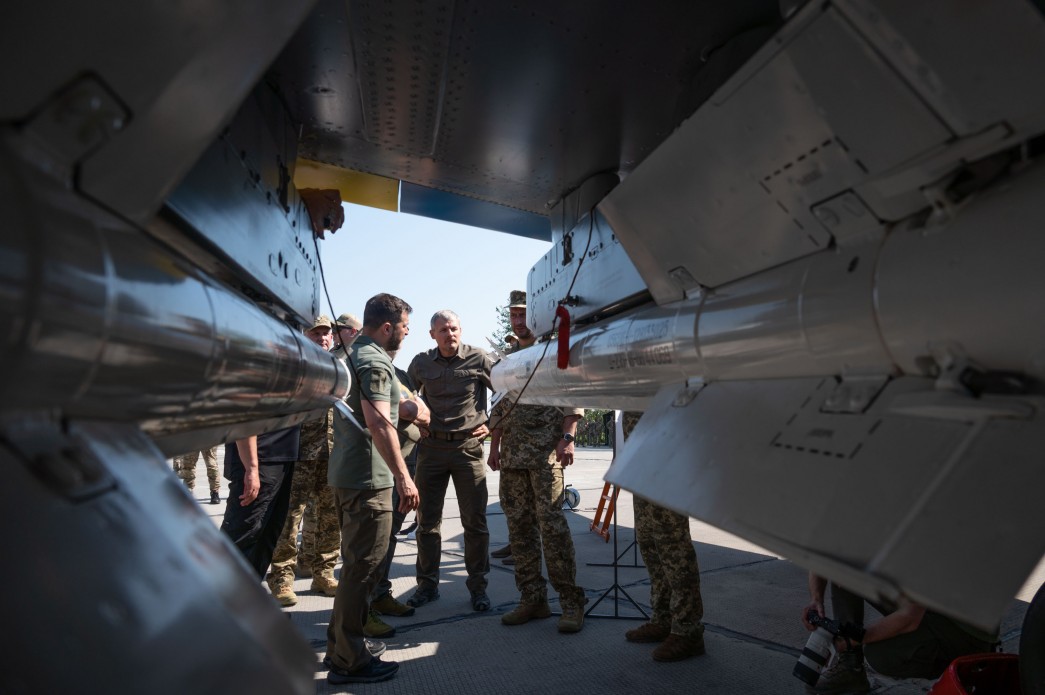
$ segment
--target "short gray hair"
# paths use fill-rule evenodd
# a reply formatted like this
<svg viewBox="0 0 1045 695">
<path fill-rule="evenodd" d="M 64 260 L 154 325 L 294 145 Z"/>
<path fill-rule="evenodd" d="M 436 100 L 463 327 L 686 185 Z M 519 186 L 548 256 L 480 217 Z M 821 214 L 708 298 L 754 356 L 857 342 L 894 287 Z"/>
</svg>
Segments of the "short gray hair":
<svg viewBox="0 0 1045 695">
<path fill-rule="evenodd" d="M 436 312 L 432 317 L 430 323 L 430 327 L 434 328 L 436 323 L 441 320 L 446 322 L 455 321 L 460 325 L 460 317 L 454 312 L 451 310 L 445 309 Z"/>
</svg>

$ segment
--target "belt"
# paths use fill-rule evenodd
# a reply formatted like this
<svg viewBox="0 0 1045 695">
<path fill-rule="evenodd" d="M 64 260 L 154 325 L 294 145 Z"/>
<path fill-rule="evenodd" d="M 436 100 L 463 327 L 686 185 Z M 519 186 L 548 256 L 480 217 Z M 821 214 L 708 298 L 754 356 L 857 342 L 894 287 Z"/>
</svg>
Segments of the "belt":
<svg viewBox="0 0 1045 695">
<path fill-rule="evenodd" d="M 473 438 L 473 436 L 470 431 L 446 432 L 431 431 L 430 436 L 435 439 L 447 441 L 461 441 Z"/>
</svg>

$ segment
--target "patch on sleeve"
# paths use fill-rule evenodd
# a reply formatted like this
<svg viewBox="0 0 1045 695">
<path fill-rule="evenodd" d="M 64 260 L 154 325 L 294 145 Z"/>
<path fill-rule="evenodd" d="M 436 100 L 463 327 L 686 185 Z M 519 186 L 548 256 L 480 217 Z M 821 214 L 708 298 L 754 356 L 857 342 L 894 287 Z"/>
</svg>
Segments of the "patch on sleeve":
<svg viewBox="0 0 1045 695">
<path fill-rule="evenodd" d="M 371 395 L 390 395 L 390 375 L 385 371 L 378 369 L 373 369 L 370 374 L 370 383 L 369 390 Z"/>
</svg>

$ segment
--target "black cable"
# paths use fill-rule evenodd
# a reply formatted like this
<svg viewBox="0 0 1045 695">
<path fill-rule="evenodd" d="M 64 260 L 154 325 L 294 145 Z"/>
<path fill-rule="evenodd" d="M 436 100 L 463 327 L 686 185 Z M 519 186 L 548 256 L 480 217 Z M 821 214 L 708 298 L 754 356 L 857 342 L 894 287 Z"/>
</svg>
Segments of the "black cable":
<svg viewBox="0 0 1045 695">
<path fill-rule="evenodd" d="M 589 210 L 589 231 L 586 245 L 564 298 L 558 304 L 563 304 L 571 295 L 580 271 L 586 259 L 593 238 L 595 214 L 595 207 Z M 545 348 L 519 393 L 507 412 L 499 421 L 499 426 L 509 419 L 545 358 L 551 343 L 550 339 L 545 342 Z M 317 261 L 324 292 L 332 316 L 336 316 L 325 277 L 325 273 L 319 248 L 317 235 L 313 234 L 313 238 Z M 346 360 L 358 384 L 359 381 L 358 372 L 348 353 L 348 348 L 342 345 L 346 353 Z M 553 318 L 551 333 L 555 333 L 560 317 L 556 314 Z M 375 408 L 374 409 L 391 427 L 396 428 L 389 418 Z M 366 396 L 360 387 L 360 399 L 364 399 L 373 404 L 373 400 Z M 335 317 L 333 330 L 338 331 Z"/>
<path fill-rule="evenodd" d="M 334 310 L 325 277 L 325 273 L 318 244 L 318 238 L 314 233 L 313 238 L 317 261 L 320 273 L 321 281 L 331 315 L 334 317 L 338 316 Z M 386 416 L 378 410 L 374 404 L 373 400 L 368 397 L 360 386 L 359 391 L 361 402 L 365 400 L 371 404 L 374 411 L 384 419 L 386 423 L 394 429 L 397 429 L 396 425 Z M 346 362 L 351 370 L 356 383 L 360 383 L 358 372 L 349 353 L 349 348 L 342 343 L 341 348 L 346 352 Z M 334 325 L 333 330 L 338 332 L 337 323 L 337 318 L 332 319 Z M 365 414 L 359 413 L 360 417 L 364 419 L 361 424 L 365 429 Z M 340 342 L 340 334 L 338 333 L 338 339 Z"/>
<path fill-rule="evenodd" d="M 558 304 L 562 305 L 570 297 L 581 268 L 586 259 L 593 236 L 595 213 L 596 208 L 592 207 L 589 212 L 589 232 L 587 242 L 583 253 L 565 296 Z M 498 422 L 499 429 L 514 411 L 516 405 L 520 402 L 522 397 L 544 359 L 552 342 L 550 338 L 545 343 L 545 348 L 519 393 L 506 414 Z M 554 334 L 559 320 L 558 313 L 553 318 L 552 328 L 549 334 Z"/>
</svg>

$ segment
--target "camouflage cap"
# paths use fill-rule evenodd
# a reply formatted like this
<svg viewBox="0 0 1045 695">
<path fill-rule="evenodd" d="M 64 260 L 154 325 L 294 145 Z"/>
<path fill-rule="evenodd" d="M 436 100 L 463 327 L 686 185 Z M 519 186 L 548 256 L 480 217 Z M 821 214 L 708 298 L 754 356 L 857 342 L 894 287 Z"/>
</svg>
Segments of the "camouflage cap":
<svg viewBox="0 0 1045 695">
<path fill-rule="evenodd" d="M 318 315 L 315 319 L 312 325 L 309 330 L 317 328 L 322 327 L 333 329 L 333 323 L 327 316 L 323 315 Z"/>
<path fill-rule="evenodd" d="M 337 319 L 337 326 L 340 328 L 350 328 L 358 330 L 362 327 L 362 323 L 359 318 L 349 313 L 342 313 Z"/>
<path fill-rule="evenodd" d="M 514 290 L 510 292 L 508 308 L 526 308 L 527 302 L 526 292 L 522 290 Z"/>
</svg>

